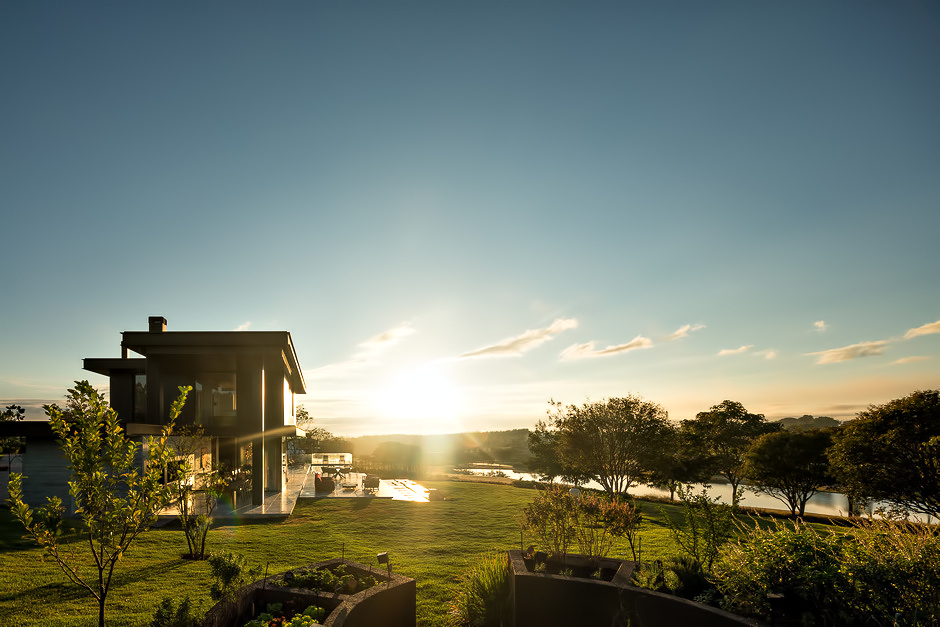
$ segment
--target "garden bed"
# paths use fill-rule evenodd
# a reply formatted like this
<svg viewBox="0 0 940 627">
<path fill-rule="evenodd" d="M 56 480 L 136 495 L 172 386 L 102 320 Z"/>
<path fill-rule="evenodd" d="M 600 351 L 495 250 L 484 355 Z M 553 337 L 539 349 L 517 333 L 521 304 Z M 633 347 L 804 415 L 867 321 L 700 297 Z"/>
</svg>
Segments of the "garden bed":
<svg viewBox="0 0 940 627">
<path fill-rule="evenodd" d="M 760 625 L 757 621 L 748 619 L 678 597 L 635 587 L 629 581 L 636 563 L 605 558 L 601 560 L 601 571 L 612 568 L 617 563 L 615 574 L 610 581 L 544 572 L 537 572 L 529 568 L 521 550 L 509 551 L 514 627 L 568 627 L 572 625 L 631 625 L 646 627 L 663 627 L 686 624 L 707 627 L 739 627 L 743 625 Z M 568 555 L 565 560 L 571 570 L 581 561 L 584 569 L 591 568 L 590 562 L 584 557 Z"/>
<path fill-rule="evenodd" d="M 323 608 L 324 614 L 320 619 L 325 627 L 366 627 L 377 624 L 393 627 L 414 627 L 416 620 L 416 587 L 414 579 L 373 570 L 369 566 L 341 559 L 333 559 L 286 571 L 255 582 L 239 590 L 233 599 L 220 602 L 208 612 L 201 627 L 240 627 L 264 613 L 274 615 L 270 608 L 274 603 L 278 613 L 292 616 L 312 606 Z M 333 591 L 321 589 L 323 582 L 333 587 Z M 372 585 L 364 587 L 371 579 Z M 302 587 L 294 587 L 295 582 Z"/>
</svg>

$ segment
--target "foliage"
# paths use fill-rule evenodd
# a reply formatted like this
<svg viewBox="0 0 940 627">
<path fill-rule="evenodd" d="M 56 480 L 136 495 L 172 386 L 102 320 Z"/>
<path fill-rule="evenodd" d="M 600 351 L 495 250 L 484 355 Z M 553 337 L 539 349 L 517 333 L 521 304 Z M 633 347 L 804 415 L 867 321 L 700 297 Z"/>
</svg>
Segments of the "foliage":
<svg viewBox="0 0 940 627">
<path fill-rule="evenodd" d="M 460 575 L 450 608 L 449 616 L 451 625 L 463 627 L 498 627 L 509 624 L 512 611 L 510 586 L 511 570 L 505 552 L 492 552 L 479 556 L 475 562 Z"/>
<path fill-rule="evenodd" d="M 376 586 L 376 579 L 372 576 L 359 577 L 346 571 L 345 565 L 341 564 L 333 568 L 318 568 L 307 570 L 292 571 L 285 574 L 283 578 L 276 581 L 275 585 L 285 587 L 302 588 L 334 593 L 349 593 L 361 591 Z"/>
<path fill-rule="evenodd" d="M 210 554 L 208 561 L 211 573 L 215 580 L 211 586 L 210 591 L 211 598 L 216 601 L 231 598 L 237 590 L 254 581 L 261 575 L 261 569 L 259 565 L 248 569 L 248 560 L 244 555 L 228 551 Z"/>
<path fill-rule="evenodd" d="M 18 405 L 13 404 L 8 406 L 0 412 L 0 422 L 17 422 L 22 421 L 25 417 L 25 409 Z M 0 438 L 0 454 L 14 454 L 20 452 L 24 443 L 23 438 Z"/>
<path fill-rule="evenodd" d="M 871 520 L 845 533 L 819 532 L 799 521 L 792 525 L 778 522 L 769 528 L 755 527 L 735 543 L 726 546 L 711 573 L 719 590 L 725 595 L 724 606 L 733 611 L 769 618 L 771 610 L 767 595 L 772 593 L 782 595 L 782 611 L 802 620 L 804 624 L 845 625 L 881 624 L 908 625 L 934 625 L 940 618 L 940 574 L 936 566 L 940 557 L 940 536 L 927 527 L 903 522 Z"/>
<path fill-rule="evenodd" d="M 744 474 L 757 491 L 776 498 L 788 506 L 792 515 L 804 516 L 807 501 L 821 488 L 831 483 L 827 451 L 832 441 L 831 431 L 814 429 L 801 431 L 782 430 L 762 435 L 752 444 L 745 455 Z"/>
<path fill-rule="evenodd" d="M 288 446 L 293 453 L 298 451 L 308 454 L 349 452 L 351 448 L 350 444 L 346 439 L 336 436 L 324 428 L 315 426 L 314 420 L 306 408 L 301 406 L 296 409 L 295 421 L 298 427 L 306 434 L 301 437 L 292 437 L 288 439 Z"/>
<path fill-rule="evenodd" d="M 734 516 L 735 506 L 722 503 L 716 498 L 708 497 L 706 486 L 696 495 L 690 486 L 680 486 L 677 491 L 683 507 L 681 524 L 675 522 L 661 509 L 662 514 L 673 533 L 676 543 L 682 552 L 701 564 L 705 571 L 710 571 L 722 545 L 726 543 L 734 534 L 735 520 Z"/>
<path fill-rule="evenodd" d="M 574 469 L 577 475 L 593 477 L 610 495 L 627 493 L 629 488 L 649 476 L 663 447 L 669 425 L 666 411 L 659 405 L 636 396 L 620 397 L 598 402 L 564 406 L 551 400 L 548 428 L 557 434 L 558 448 L 563 465 Z"/>
<path fill-rule="evenodd" d="M 847 492 L 858 499 L 885 500 L 904 510 L 940 517 L 940 390 L 918 391 L 880 406 L 872 405 L 836 432 L 829 456 L 833 467 L 833 473 Z"/>
<path fill-rule="evenodd" d="M 136 538 L 156 520 L 158 512 L 170 503 L 170 490 L 161 482 L 171 454 L 167 440 L 191 387 L 180 387 L 180 394 L 170 409 L 170 420 L 159 438 L 148 438 L 148 456 L 142 472 L 135 458 L 141 448 L 126 436 L 116 413 L 87 381 L 80 381 L 69 392 L 64 410 L 53 404 L 44 406 L 63 453 L 69 464 L 71 479 L 69 486 L 84 543 L 67 544 L 60 541 L 61 519 L 64 508 L 59 497 L 50 497 L 47 505 L 32 510 L 23 500 L 21 475 L 15 474 L 10 477 L 10 502 L 15 517 L 25 528 L 28 536 L 43 548 L 44 555 L 53 559 L 71 581 L 88 590 L 99 603 L 98 622 L 101 627 L 105 625 L 105 607 L 116 565 Z M 96 568 L 92 579 L 82 571 L 77 553 L 80 546 L 88 546 Z"/>
<path fill-rule="evenodd" d="M 177 457 L 173 475 L 169 483 L 179 514 L 179 520 L 187 541 L 190 559 L 205 559 L 207 536 L 213 521 L 212 516 L 229 483 L 228 475 L 210 463 L 204 465 L 202 451 L 207 445 L 203 428 L 199 426 L 188 426 L 181 429 L 178 436 L 174 438 L 173 449 Z M 201 459 L 199 463 L 193 462 L 197 458 Z"/>
<path fill-rule="evenodd" d="M 187 596 L 176 606 L 172 598 L 166 597 L 162 600 L 155 613 L 153 619 L 150 624 L 150 627 L 198 627 L 201 621 L 201 616 L 193 609 L 191 599 Z"/>
<path fill-rule="evenodd" d="M 678 556 L 639 565 L 632 575 L 632 582 L 639 587 L 692 599 L 698 597 L 708 590 L 714 587 L 707 579 L 701 564 L 698 560 L 687 556 Z"/>
<path fill-rule="evenodd" d="M 635 554 L 636 539 L 641 521 L 640 509 L 634 504 L 616 497 L 600 496 L 587 491 L 576 496 L 560 485 L 550 485 L 522 510 L 522 529 L 534 533 L 541 547 L 547 548 L 556 558 L 566 554 L 573 540 L 577 543 L 580 553 L 594 559 L 608 556 L 617 539 L 626 538 Z"/>
<path fill-rule="evenodd" d="M 606 498 L 589 492 L 582 494 L 576 501 L 574 509 L 574 532 L 580 553 L 594 559 L 605 557 L 611 552 L 616 538 L 627 537 L 636 560 L 635 542 L 641 519 L 639 508 L 634 504 L 616 497 Z"/>
<path fill-rule="evenodd" d="M 655 460 L 648 479 L 648 485 L 661 489 L 670 490 L 670 500 L 674 500 L 676 490 L 684 483 L 706 483 L 711 477 L 711 472 L 697 452 L 695 445 L 675 423 L 669 423 L 664 433 L 661 445 L 662 449 Z"/>
<path fill-rule="evenodd" d="M 558 485 L 548 485 L 545 490 L 540 492 L 532 502 L 522 510 L 522 529 L 535 535 L 541 546 L 549 550 L 553 555 L 558 556 L 566 554 L 574 536 L 576 500 L 565 487 Z"/>
<path fill-rule="evenodd" d="M 301 612 L 295 614 L 289 618 L 283 614 L 281 604 L 267 604 L 267 612 L 261 613 L 258 617 L 247 622 L 243 627 L 308 627 L 321 624 L 326 615 L 325 608 L 313 605 L 309 606 Z"/>
<path fill-rule="evenodd" d="M 563 481 L 579 485 L 585 483 L 590 479 L 590 475 L 566 464 L 561 456 L 559 432 L 549 429 L 547 424 L 540 420 L 537 424 L 535 430 L 528 433 L 528 448 L 531 456 L 526 462 L 526 469 L 543 481 L 551 482 L 560 477 Z"/>
<path fill-rule="evenodd" d="M 696 463 L 702 471 L 708 474 L 719 474 L 725 477 L 732 487 L 732 498 L 735 502 L 739 497 L 738 489 L 743 476 L 744 457 L 753 440 L 766 433 L 781 429 L 779 424 L 767 422 L 762 414 L 753 414 L 748 412 L 740 402 L 726 400 L 707 411 L 698 413 L 694 419 L 684 421 L 681 425 L 683 438 L 690 450 L 696 451 L 697 458 Z"/>
</svg>

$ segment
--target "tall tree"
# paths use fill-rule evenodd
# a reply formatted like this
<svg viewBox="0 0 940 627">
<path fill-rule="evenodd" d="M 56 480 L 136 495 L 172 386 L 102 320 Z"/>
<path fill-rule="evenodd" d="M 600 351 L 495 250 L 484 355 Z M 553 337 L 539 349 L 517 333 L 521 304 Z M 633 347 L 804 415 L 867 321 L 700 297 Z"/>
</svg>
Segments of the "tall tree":
<svg viewBox="0 0 940 627">
<path fill-rule="evenodd" d="M 626 397 L 609 399 L 598 402 L 564 406 L 552 400 L 549 415 L 548 428 L 557 434 L 559 449 L 563 465 L 573 468 L 578 473 L 593 478 L 611 495 L 624 494 L 634 485 L 648 478 L 655 467 L 668 433 L 668 417 L 666 411 L 656 403 L 632 395 Z"/>
<path fill-rule="evenodd" d="M 683 436 L 695 450 L 701 466 L 712 474 L 718 474 L 724 477 L 732 486 L 732 500 L 737 501 L 739 497 L 738 489 L 743 477 L 744 457 L 753 440 L 766 433 L 779 430 L 781 426 L 766 421 L 764 415 L 749 413 L 740 402 L 726 400 L 707 411 L 698 413 L 695 418 L 682 423 Z"/>
<path fill-rule="evenodd" d="M 68 393 L 65 410 L 53 404 L 44 407 L 70 469 L 70 493 L 74 499 L 82 542 L 66 543 L 61 538 L 63 506 L 59 497 L 51 497 L 47 505 L 34 509 L 23 502 L 22 475 L 12 474 L 10 480 L 10 502 L 14 516 L 25 528 L 28 536 L 43 548 L 44 556 L 52 558 L 72 582 L 88 590 L 99 603 L 98 627 L 104 627 L 106 602 L 116 565 L 135 539 L 157 519 L 158 513 L 171 502 L 171 490 L 163 481 L 165 471 L 172 455 L 168 437 L 191 388 L 181 386 L 179 398 L 172 405 L 169 422 L 159 438 L 149 438 L 147 460 L 142 471 L 137 458 L 140 446 L 126 436 L 116 413 L 88 381 L 80 381 Z M 87 546 L 96 569 L 90 577 L 79 565 L 86 561 L 75 555 L 82 546 Z"/>
<path fill-rule="evenodd" d="M 914 391 L 906 397 L 893 400 L 883 405 L 873 405 L 836 431 L 830 454 L 834 474 L 846 492 L 857 498 L 885 500 L 904 510 L 920 513 L 940 518 L 940 390 Z"/>
<path fill-rule="evenodd" d="M 744 474 L 755 491 L 774 497 L 787 505 L 792 515 L 804 516 L 807 501 L 823 487 L 831 483 L 827 450 L 833 440 L 831 430 L 810 429 L 801 431 L 783 430 L 762 435 L 754 442 L 745 455 Z"/>
</svg>

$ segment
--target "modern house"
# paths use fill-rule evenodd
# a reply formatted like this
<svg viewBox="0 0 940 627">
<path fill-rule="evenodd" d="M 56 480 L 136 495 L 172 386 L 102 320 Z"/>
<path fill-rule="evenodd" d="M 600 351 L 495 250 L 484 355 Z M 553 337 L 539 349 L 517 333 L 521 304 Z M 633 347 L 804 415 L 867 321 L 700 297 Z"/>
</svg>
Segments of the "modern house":
<svg viewBox="0 0 940 627">
<path fill-rule="evenodd" d="M 178 386 L 193 386 L 176 426 L 200 426 L 205 436 L 200 459 L 234 468 L 251 467 L 251 503 L 260 506 L 268 494 L 284 491 L 287 478 L 285 437 L 304 434 L 295 425 L 294 395 L 305 393 L 305 384 L 289 332 L 257 331 L 186 332 L 168 331 L 165 317 L 150 317 L 148 331 L 123 331 L 120 358 L 84 358 L 83 369 L 108 377 L 110 385 L 110 402 L 129 436 L 142 440 L 159 433 L 168 420 L 170 407 L 179 394 Z M 62 488 L 68 476 L 62 463 L 55 463 L 54 445 L 48 423 L 40 423 L 26 439 L 24 496 L 31 502 L 44 502 L 37 494 L 58 494 L 68 503 L 68 490 Z"/>
</svg>

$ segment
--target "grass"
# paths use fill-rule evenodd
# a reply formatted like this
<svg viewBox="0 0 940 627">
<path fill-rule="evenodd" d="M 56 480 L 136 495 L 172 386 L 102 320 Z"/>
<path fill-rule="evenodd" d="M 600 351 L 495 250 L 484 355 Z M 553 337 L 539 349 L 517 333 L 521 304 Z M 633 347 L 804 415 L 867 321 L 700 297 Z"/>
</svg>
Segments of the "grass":
<svg viewBox="0 0 940 627">
<path fill-rule="evenodd" d="M 209 551 L 229 550 L 241 553 L 273 574 L 301 565 L 341 556 L 378 568 L 375 554 L 388 550 L 393 571 L 416 579 L 418 626 L 429 627 L 447 625 L 447 608 L 455 593 L 457 578 L 482 553 L 493 550 L 503 551 L 532 543 L 531 538 L 520 538 L 519 516 L 522 508 L 536 496 L 533 490 L 477 482 L 429 481 L 424 485 L 437 489 L 448 498 L 442 502 L 422 503 L 360 499 L 301 500 L 288 520 L 222 525 L 209 532 Z M 181 559 L 187 550 L 184 535 L 178 527 L 151 530 L 141 536 L 118 566 L 108 603 L 108 624 L 112 627 L 147 627 L 160 601 L 167 596 L 179 601 L 188 595 L 204 611 L 212 605 L 208 592 L 211 578 L 207 562 Z M 20 540 L 21 530 L 7 509 L 0 510 L 0 616 L 16 617 L 18 626 L 96 626 L 97 605 L 88 593 L 70 582 L 54 563 L 40 561 L 41 551 Z M 651 560 L 676 554 L 671 532 L 660 514 L 660 504 L 642 503 L 644 522 L 641 529 L 643 560 Z M 631 557 L 625 541 L 615 545 L 611 556 Z M 680 512 L 678 506 L 665 504 L 667 514 L 678 519 Z"/>
</svg>

